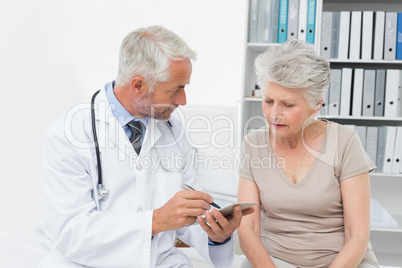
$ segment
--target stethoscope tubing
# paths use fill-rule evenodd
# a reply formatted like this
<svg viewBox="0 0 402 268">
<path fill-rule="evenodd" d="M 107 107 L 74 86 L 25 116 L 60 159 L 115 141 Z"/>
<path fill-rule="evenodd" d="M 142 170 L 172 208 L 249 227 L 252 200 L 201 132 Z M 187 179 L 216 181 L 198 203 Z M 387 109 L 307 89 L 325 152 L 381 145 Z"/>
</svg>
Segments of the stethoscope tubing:
<svg viewBox="0 0 402 268">
<path fill-rule="evenodd" d="M 101 185 L 102 187 L 102 171 L 100 157 L 99 145 L 97 137 L 96 129 L 95 114 L 94 102 L 97 95 L 99 94 L 100 90 L 97 90 L 93 95 L 91 101 L 91 112 L 92 128 L 96 153 L 97 166 L 98 172 L 98 185 Z"/>
</svg>

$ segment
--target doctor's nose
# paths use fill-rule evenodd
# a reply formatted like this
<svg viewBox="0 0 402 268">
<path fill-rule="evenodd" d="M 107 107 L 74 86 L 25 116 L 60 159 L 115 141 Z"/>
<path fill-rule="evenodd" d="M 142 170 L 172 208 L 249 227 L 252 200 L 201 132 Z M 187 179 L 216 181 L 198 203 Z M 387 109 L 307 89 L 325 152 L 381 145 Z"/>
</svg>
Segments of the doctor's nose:
<svg viewBox="0 0 402 268">
<path fill-rule="evenodd" d="M 181 88 L 177 94 L 176 95 L 174 100 L 174 104 L 177 105 L 182 105 L 182 106 L 186 105 L 187 101 L 186 100 L 186 94 L 184 88 Z"/>
</svg>

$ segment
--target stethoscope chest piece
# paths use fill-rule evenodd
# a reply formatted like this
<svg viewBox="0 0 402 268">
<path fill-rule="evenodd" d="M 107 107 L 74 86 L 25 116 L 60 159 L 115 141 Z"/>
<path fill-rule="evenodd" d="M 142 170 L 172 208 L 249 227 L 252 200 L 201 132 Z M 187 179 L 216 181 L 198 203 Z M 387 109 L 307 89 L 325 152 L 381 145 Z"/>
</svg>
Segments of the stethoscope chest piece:
<svg viewBox="0 0 402 268">
<path fill-rule="evenodd" d="M 97 191 L 98 189 L 98 200 L 106 201 L 108 199 L 110 192 L 108 189 L 101 184 L 98 184 Z"/>
</svg>

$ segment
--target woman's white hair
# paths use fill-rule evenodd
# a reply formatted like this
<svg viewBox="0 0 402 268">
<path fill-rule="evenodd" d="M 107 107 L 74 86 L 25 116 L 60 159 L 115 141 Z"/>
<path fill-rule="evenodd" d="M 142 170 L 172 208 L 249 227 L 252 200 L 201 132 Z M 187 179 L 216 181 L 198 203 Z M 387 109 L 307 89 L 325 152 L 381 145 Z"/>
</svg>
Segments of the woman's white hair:
<svg viewBox="0 0 402 268">
<path fill-rule="evenodd" d="M 255 69 L 257 76 L 257 82 L 260 86 L 263 92 L 267 81 L 279 84 L 284 87 L 292 89 L 300 89 L 304 97 L 313 109 L 318 109 L 317 104 L 323 97 L 328 87 L 330 79 L 330 66 L 328 61 L 324 58 L 318 55 L 312 45 L 300 40 L 290 40 L 279 46 L 271 48 L 257 57 L 255 61 Z"/>
<path fill-rule="evenodd" d="M 171 31 L 161 26 L 150 26 L 152 27 L 138 29 L 130 33 L 123 39 L 120 50 L 118 73 L 116 79 L 116 84 L 124 86 L 129 83 L 134 76 L 138 76 L 143 77 L 146 82 L 150 85 L 151 90 L 156 83 L 167 81 L 170 79 L 170 73 L 169 66 L 172 61 L 187 59 L 195 60 L 197 56 L 195 52 L 177 35 Z"/>
</svg>

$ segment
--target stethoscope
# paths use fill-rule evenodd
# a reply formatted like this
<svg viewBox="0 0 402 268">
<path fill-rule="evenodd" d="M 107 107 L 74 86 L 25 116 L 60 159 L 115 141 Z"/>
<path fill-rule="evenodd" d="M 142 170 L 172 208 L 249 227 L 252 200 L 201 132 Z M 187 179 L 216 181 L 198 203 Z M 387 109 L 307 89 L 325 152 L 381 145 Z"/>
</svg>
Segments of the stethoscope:
<svg viewBox="0 0 402 268">
<path fill-rule="evenodd" d="M 94 104 L 96 96 L 100 93 L 100 89 L 93 94 L 91 101 L 91 113 L 92 129 L 93 133 L 97 164 L 98 176 L 97 193 L 98 191 L 98 200 L 106 201 L 110 195 L 110 191 L 102 183 L 102 172 L 100 156 L 99 145 L 97 137 L 95 117 L 95 109 Z M 168 120 L 165 122 L 174 138 L 176 143 L 183 158 L 183 166 L 178 167 L 178 169 L 173 170 L 168 167 L 162 163 L 164 161 L 160 161 L 163 169 L 168 172 L 176 172 L 174 171 L 184 172 L 186 166 L 186 162 L 184 156 L 178 143 L 176 136 L 173 131 L 171 122 Z M 158 149 L 156 149 L 159 158 Z"/>
</svg>

